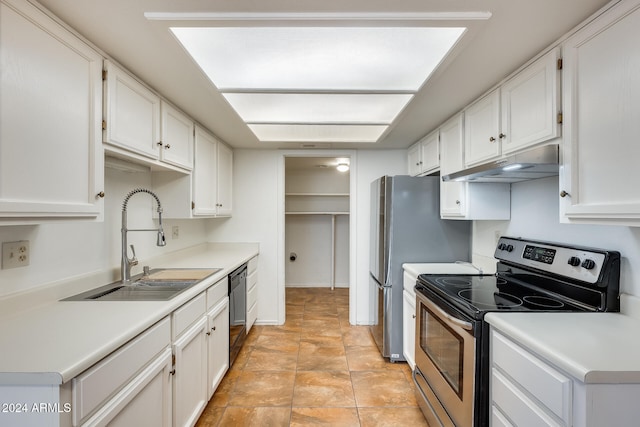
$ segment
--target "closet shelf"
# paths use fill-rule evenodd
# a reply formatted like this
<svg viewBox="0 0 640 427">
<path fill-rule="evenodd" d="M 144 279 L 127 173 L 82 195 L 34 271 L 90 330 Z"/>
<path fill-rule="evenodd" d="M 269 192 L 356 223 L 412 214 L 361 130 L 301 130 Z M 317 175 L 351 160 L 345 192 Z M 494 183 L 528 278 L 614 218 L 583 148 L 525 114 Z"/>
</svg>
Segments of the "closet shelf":
<svg viewBox="0 0 640 427">
<path fill-rule="evenodd" d="M 285 193 L 285 196 L 317 196 L 336 197 L 348 197 L 350 193 Z"/>
</svg>

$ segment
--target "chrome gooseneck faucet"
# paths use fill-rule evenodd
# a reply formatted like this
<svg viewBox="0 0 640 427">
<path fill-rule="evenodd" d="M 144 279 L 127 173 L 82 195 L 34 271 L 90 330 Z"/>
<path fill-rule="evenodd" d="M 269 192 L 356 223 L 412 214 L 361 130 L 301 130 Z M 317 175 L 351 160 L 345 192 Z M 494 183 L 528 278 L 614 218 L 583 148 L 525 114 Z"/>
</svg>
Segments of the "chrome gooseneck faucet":
<svg viewBox="0 0 640 427">
<path fill-rule="evenodd" d="M 127 233 L 131 231 L 152 231 L 157 232 L 157 246 L 165 246 L 166 244 L 162 223 L 162 209 L 160 201 L 157 195 L 148 189 L 138 188 L 129 192 L 125 198 L 122 206 L 121 249 L 121 271 L 122 283 L 127 285 L 131 280 L 131 267 L 137 265 L 138 261 L 135 254 L 135 250 L 133 244 L 131 247 L 133 257 L 129 259 L 127 251 Z M 159 227 L 156 229 L 127 229 L 127 206 L 130 198 L 134 195 L 139 193 L 146 193 L 154 197 L 157 203 L 157 210 L 159 217 Z"/>
</svg>

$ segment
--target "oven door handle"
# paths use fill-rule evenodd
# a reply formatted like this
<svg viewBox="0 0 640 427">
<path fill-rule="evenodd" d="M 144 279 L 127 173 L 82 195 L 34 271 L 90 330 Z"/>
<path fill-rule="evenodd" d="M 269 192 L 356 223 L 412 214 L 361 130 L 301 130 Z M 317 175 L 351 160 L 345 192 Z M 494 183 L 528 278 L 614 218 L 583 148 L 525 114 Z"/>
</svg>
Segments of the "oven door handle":
<svg viewBox="0 0 640 427">
<path fill-rule="evenodd" d="M 459 319 L 447 313 L 441 308 L 435 304 L 428 304 L 431 308 L 438 312 L 438 314 L 444 317 L 448 320 L 462 328 L 468 331 L 472 331 L 473 327 L 472 323 Z"/>
</svg>

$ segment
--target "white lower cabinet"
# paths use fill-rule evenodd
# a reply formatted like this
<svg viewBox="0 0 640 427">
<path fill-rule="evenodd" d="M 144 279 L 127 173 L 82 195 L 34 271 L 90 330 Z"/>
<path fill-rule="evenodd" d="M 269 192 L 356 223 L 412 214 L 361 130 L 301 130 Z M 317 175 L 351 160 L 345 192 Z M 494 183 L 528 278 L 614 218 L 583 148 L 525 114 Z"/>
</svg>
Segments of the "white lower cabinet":
<svg viewBox="0 0 640 427">
<path fill-rule="evenodd" d="M 415 367 L 415 349 L 416 309 L 415 294 L 412 294 L 406 290 L 403 291 L 403 354 L 412 371 Z"/>
<path fill-rule="evenodd" d="M 490 412 L 491 426 L 528 426 L 625 427 L 638 424 L 640 417 L 640 409 L 637 403 L 640 399 L 640 383 L 586 383 L 568 374 L 533 352 L 526 346 L 503 334 L 492 326 L 491 331 L 490 354 L 491 373 L 490 388 Z"/>
<path fill-rule="evenodd" d="M 207 329 L 208 322 L 206 317 L 202 317 L 196 323 L 179 337 L 173 345 L 175 359 L 173 385 L 173 427 L 194 426 L 207 402 Z"/>
<path fill-rule="evenodd" d="M 72 404 L 72 426 L 100 426 L 117 421 L 116 425 L 171 426 L 171 351 L 170 347 L 171 333 L 169 318 L 165 318 L 102 361 L 72 380 L 71 392 Z M 154 422 L 147 421 L 145 417 L 149 415 L 151 411 L 155 412 L 152 416 Z M 126 424 L 127 420 L 141 420 L 132 424 Z"/>
<path fill-rule="evenodd" d="M 247 309 L 246 324 L 246 333 L 248 334 L 251 328 L 257 319 L 258 308 L 257 303 L 258 297 L 257 274 L 258 257 L 254 257 L 248 262 L 247 269 L 247 294 L 246 305 Z"/>
<path fill-rule="evenodd" d="M 133 426 L 164 427 L 170 427 L 172 422 L 171 415 L 171 386 L 172 352 L 168 347 L 142 372 L 105 405 L 82 426 L 94 426 L 126 427 Z"/>
<path fill-rule="evenodd" d="M 207 313 L 208 327 L 207 335 L 208 351 L 208 356 L 207 361 L 208 365 L 207 372 L 207 398 L 210 399 L 226 373 L 229 367 L 229 300 L 226 295 L 218 304 Z"/>
</svg>

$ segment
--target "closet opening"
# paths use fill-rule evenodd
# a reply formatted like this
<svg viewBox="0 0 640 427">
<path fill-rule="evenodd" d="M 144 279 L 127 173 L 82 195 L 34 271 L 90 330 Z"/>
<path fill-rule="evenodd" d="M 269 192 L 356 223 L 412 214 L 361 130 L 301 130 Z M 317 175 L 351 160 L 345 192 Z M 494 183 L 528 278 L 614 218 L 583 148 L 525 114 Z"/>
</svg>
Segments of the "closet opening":
<svg viewBox="0 0 640 427">
<path fill-rule="evenodd" d="M 349 287 L 350 234 L 349 230 L 350 198 L 350 159 L 343 157 L 285 157 L 285 288 L 328 288 L 332 290 Z"/>
</svg>

